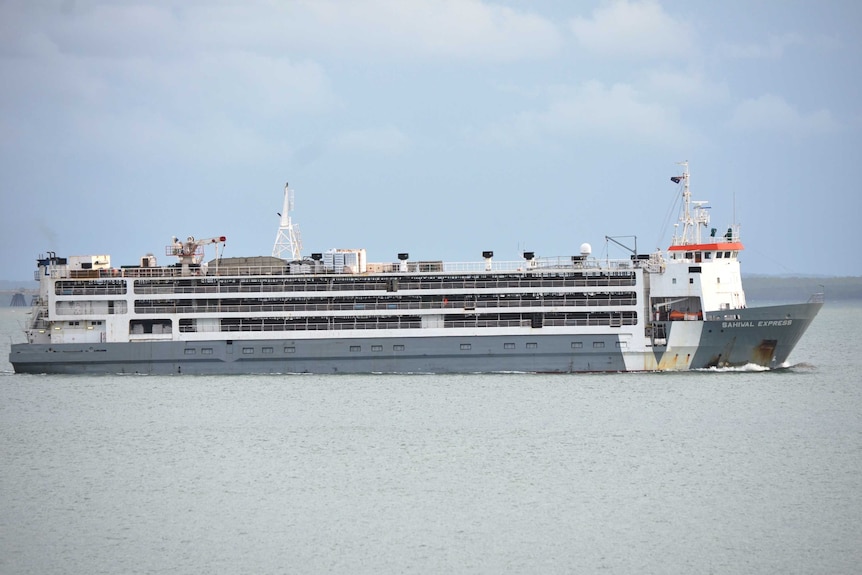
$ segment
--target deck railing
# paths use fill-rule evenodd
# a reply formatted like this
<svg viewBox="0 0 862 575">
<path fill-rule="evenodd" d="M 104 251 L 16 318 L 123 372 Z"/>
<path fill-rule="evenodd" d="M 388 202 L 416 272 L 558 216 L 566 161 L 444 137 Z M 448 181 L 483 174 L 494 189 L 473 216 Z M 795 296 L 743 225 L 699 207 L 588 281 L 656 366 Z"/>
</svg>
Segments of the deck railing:
<svg viewBox="0 0 862 575">
<path fill-rule="evenodd" d="M 365 273 L 337 273 L 332 269 L 327 269 L 321 264 L 293 264 L 286 262 L 282 265 L 237 265 L 230 263 L 215 263 L 193 266 L 185 272 L 179 265 L 152 267 L 129 266 L 120 268 L 79 270 L 61 266 L 50 268 L 47 274 L 56 279 L 156 278 L 307 275 L 365 275 L 369 273 L 381 273 L 395 277 L 428 274 L 527 273 L 539 273 L 558 270 L 623 271 L 645 266 L 647 260 L 600 260 L 592 258 L 583 259 L 579 256 L 550 257 L 531 260 L 476 262 L 407 262 L 408 271 L 401 271 L 398 263 L 367 263 Z M 37 270 L 35 278 L 41 277 L 41 273 Z"/>
<path fill-rule="evenodd" d="M 180 333 L 247 332 L 286 332 L 348 330 L 423 329 L 422 321 L 408 320 L 400 321 L 379 321 L 373 322 L 363 321 L 328 323 L 298 322 L 283 324 L 272 324 L 252 323 L 214 326 L 210 325 L 197 326 L 193 325 L 180 325 Z M 624 317 L 572 318 L 558 319 L 545 318 L 542 325 L 546 327 L 572 327 L 576 326 L 613 327 L 637 325 L 637 316 L 626 316 Z M 469 319 L 447 320 L 442 324 L 442 328 L 497 328 L 534 327 L 530 319 L 494 319 L 470 318 Z"/>
<path fill-rule="evenodd" d="M 361 315 L 371 312 L 381 311 L 398 312 L 416 310 L 438 310 L 442 312 L 472 311 L 478 309 L 485 311 L 496 309 L 570 307 L 624 307 L 637 305 L 636 296 L 631 297 L 599 299 L 600 298 L 583 299 L 547 298 L 540 300 L 515 298 L 511 299 L 444 302 L 410 302 L 394 300 L 390 302 L 348 303 L 299 303 L 220 305 L 200 305 L 189 301 L 187 306 L 179 302 L 175 305 L 135 306 L 135 312 L 143 314 L 201 314 L 308 312 L 319 312 L 346 311 Z"/>
</svg>

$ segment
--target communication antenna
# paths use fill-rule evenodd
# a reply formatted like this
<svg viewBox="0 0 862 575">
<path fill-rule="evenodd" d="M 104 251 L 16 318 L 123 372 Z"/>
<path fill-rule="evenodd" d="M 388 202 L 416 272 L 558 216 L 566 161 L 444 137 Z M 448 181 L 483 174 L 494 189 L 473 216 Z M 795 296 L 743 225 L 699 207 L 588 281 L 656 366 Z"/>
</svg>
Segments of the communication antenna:
<svg viewBox="0 0 862 575">
<path fill-rule="evenodd" d="M 733 208 L 732 221 L 733 225 L 735 226 L 737 225 L 736 212 L 736 191 L 735 189 L 733 190 L 732 203 Z"/>
<path fill-rule="evenodd" d="M 686 245 L 699 244 L 701 240 L 701 227 L 706 227 L 710 220 L 707 201 L 691 201 L 690 178 L 687 161 L 677 163 L 683 166 L 683 175 L 671 177 L 671 181 L 678 184 L 682 183 L 683 191 L 682 197 L 683 201 L 682 210 L 679 220 L 682 225 L 682 235 L 675 234 L 671 245 Z"/>
<path fill-rule="evenodd" d="M 293 223 L 290 216 L 290 212 L 294 209 L 294 190 L 289 188 L 288 182 L 284 188 L 283 211 L 277 214 L 280 216 L 280 224 L 271 256 L 294 261 L 300 260 L 302 248 L 300 235 L 298 225 Z"/>
</svg>

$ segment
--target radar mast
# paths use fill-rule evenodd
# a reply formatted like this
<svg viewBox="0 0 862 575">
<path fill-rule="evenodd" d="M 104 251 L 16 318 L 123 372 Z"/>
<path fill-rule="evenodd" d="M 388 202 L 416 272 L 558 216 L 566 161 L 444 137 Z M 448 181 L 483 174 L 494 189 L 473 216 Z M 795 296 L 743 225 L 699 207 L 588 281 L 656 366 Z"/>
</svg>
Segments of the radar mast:
<svg viewBox="0 0 862 575">
<path fill-rule="evenodd" d="M 293 261 L 300 260 L 302 247 L 298 225 L 293 223 L 290 216 L 290 212 L 294 209 L 294 190 L 289 188 L 289 184 L 286 183 L 284 189 L 284 195 L 282 212 L 278 214 L 280 217 L 280 224 L 272 252 L 272 256 Z"/>
<path fill-rule="evenodd" d="M 691 245 L 701 243 L 701 228 L 708 226 L 710 220 L 708 210 L 707 201 L 691 201 L 690 182 L 690 176 L 687 161 L 677 163 L 683 166 L 683 173 L 679 176 L 675 176 L 670 179 L 675 183 L 682 184 L 683 190 L 682 194 L 683 204 L 680 219 L 683 227 L 681 235 L 674 234 L 672 245 Z"/>
</svg>

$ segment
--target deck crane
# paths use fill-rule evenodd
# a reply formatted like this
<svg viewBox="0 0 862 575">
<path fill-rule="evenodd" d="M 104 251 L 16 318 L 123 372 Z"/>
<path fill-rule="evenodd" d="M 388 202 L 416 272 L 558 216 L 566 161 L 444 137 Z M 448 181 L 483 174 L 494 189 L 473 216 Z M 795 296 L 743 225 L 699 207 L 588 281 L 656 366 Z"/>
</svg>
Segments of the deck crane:
<svg viewBox="0 0 862 575">
<path fill-rule="evenodd" d="M 199 265 L 204 255 L 204 245 L 223 243 L 226 242 L 226 236 L 221 236 L 202 239 L 197 239 L 192 236 L 188 237 L 185 242 L 181 242 L 175 235 L 172 239 L 172 244 L 166 247 L 166 255 L 179 257 L 182 271 L 181 275 L 186 276 L 191 275 L 191 265 Z"/>
</svg>

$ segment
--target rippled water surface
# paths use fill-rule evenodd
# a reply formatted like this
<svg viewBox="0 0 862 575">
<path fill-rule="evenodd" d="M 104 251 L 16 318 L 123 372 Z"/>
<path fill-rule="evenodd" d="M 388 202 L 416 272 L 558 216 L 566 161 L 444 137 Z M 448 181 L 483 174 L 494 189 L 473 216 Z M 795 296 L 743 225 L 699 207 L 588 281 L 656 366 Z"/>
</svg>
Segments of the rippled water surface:
<svg viewBox="0 0 862 575">
<path fill-rule="evenodd" d="M 20 341 L 21 309 L 0 309 L 0 571 L 4 573 L 571 573 L 857 573 L 862 560 L 862 351 L 862 305 L 827 304 L 791 358 L 797 366 L 776 372 L 704 372 L 677 374 L 404 376 L 90 377 L 14 375 L 8 362 L 9 340 Z"/>
</svg>

